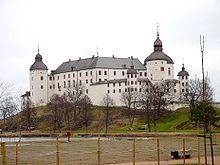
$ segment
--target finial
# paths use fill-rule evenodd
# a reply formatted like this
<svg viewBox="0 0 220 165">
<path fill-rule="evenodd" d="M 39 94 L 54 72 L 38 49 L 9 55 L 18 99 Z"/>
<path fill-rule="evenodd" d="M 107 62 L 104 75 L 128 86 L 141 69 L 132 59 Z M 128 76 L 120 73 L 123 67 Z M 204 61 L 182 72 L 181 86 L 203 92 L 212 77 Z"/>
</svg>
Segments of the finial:
<svg viewBox="0 0 220 165">
<path fill-rule="evenodd" d="M 97 46 L 96 49 L 97 57 L 99 55 L 98 48 Z"/>
<path fill-rule="evenodd" d="M 38 44 L 38 55 L 39 53 L 39 42 Z"/>
<path fill-rule="evenodd" d="M 133 60 L 133 56 L 131 56 L 131 68 L 134 68 Z"/>
<path fill-rule="evenodd" d="M 159 38 L 159 23 L 157 21 L 157 38 Z"/>
<path fill-rule="evenodd" d="M 183 61 L 182 68 L 183 72 L 185 70 L 184 63 L 184 58 L 182 59 Z"/>
</svg>

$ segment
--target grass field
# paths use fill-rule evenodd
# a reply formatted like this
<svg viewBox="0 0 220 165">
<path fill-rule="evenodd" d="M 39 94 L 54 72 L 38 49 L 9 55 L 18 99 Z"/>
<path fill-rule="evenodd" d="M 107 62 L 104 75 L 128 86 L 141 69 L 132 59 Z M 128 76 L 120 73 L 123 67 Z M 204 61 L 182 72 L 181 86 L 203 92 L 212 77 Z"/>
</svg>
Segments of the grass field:
<svg viewBox="0 0 220 165">
<path fill-rule="evenodd" d="M 97 164 L 97 139 L 83 138 L 72 138 L 71 142 L 67 143 L 65 140 L 60 141 L 60 164 L 67 165 L 87 165 Z M 19 148 L 19 164 L 26 165 L 52 164 L 56 164 L 56 141 L 34 142 L 21 142 Z M 133 141 L 132 139 L 116 138 L 102 138 L 101 141 L 101 164 L 112 164 L 121 163 L 132 162 Z M 136 139 L 136 162 L 153 161 L 157 159 L 156 139 L 152 138 L 148 138 L 146 139 Z M 166 137 L 162 138 L 159 138 L 160 142 L 160 160 L 171 160 L 170 151 L 180 149 L 182 148 L 182 138 Z M 198 154 L 198 143 L 197 138 L 186 138 L 186 149 L 190 149 L 192 152 L 192 157 L 196 158 Z M 7 163 L 10 165 L 15 164 L 15 143 L 6 143 L 7 155 Z M 220 139 L 214 138 L 215 145 L 214 146 L 214 155 L 220 155 Z M 203 144 L 201 138 L 200 144 L 201 156 L 204 156 L 203 149 Z M 209 145 L 207 145 L 209 151 Z"/>
</svg>

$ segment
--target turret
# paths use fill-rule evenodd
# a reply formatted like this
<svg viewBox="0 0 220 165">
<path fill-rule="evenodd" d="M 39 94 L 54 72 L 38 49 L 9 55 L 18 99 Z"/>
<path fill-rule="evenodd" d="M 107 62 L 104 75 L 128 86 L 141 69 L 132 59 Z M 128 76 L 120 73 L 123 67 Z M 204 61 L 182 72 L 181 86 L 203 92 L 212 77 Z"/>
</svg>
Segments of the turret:
<svg viewBox="0 0 220 165">
<path fill-rule="evenodd" d="M 46 105 L 48 101 L 48 70 L 47 66 L 43 63 L 42 59 L 43 59 L 39 52 L 39 47 L 38 49 L 38 53 L 35 57 L 35 62 L 31 65 L 30 70 L 30 93 L 31 101 L 34 106 L 37 106 Z"/>
<path fill-rule="evenodd" d="M 131 57 L 131 65 L 129 69 L 127 71 L 127 86 L 128 86 L 127 90 L 130 91 L 137 91 L 137 83 L 138 73 L 136 69 L 134 68 L 133 61 L 133 57 Z"/>
<path fill-rule="evenodd" d="M 178 73 L 177 77 L 178 75 L 178 79 L 180 82 L 180 96 L 182 96 L 188 92 L 189 88 L 189 74 L 185 69 L 184 65 L 183 63 L 182 70 Z"/>
<path fill-rule="evenodd" d="M 162 42 L 159 37 L 159 33 L 157 30 L 157 37 L 154 43 L 154 51 L 145 59 L 144 64 L 146 66 L 148 75 L 148 79 L 152 82 L 158 82 L 169 79 L 174 79 L 174 69 L 173 65 L 174 63 L 172 59 L 167 55 L 163 52 L 163 47 Z"/>
</svg>

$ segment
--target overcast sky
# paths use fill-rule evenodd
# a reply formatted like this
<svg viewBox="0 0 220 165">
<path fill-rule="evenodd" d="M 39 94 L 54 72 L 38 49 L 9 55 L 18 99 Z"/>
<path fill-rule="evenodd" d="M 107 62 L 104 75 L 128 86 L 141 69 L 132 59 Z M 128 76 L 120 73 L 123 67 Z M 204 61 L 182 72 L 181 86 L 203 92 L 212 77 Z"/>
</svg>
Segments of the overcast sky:
<svg viewBox="0 0 220 165">
<path fill-rule="evenodd" d="M 175 76 L 181 68 L 184 58 L 184 63 L 192 78 L 196 76 L 201 78 L 201 57 L 199 41 L 199 34 L 205 35 L 205 69 L 208 73 L 211 80 L 212 85 L 215 89 L 215 96 L 216 100 L 220 101 L 220 33 L 220 0 L 114 0 L 15 0 L 0 0 L 0 81 L 13 83 L 16 90 L 20 92 L 24 92 L 29 89 L 29 69 L 37 53 L 37 45 L 39 44 L 44 63 L 48 66 L 49 70 L 54 70 L 63 62 L 69 59 L 87 58 L 95 54 L 98 46 L 99 56 L 105 57 L 114 55 L 117 57 L 126 57 L 133 56 L 139 59 L 143 63 L 144 59 L 153 51 L 153 43 L 156 38 L 156 26 L 158 21 L 159 25 L 160 37 L 163 43 L 164 52 L 174 60 L 175 66 Z"/>
</svg>

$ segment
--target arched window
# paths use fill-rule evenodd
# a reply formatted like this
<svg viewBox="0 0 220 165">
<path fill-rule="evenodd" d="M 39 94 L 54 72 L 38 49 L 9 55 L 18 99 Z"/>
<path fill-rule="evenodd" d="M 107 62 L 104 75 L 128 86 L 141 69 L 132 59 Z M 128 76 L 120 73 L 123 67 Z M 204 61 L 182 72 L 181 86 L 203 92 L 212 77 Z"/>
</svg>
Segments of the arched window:
<svg viewBox="0 0 220 165">
<path fill-rule="evenodd" d="M 168 75 L 171 75 L 171 70 L 172 69 L 168 68 Z"/>
</svg>

